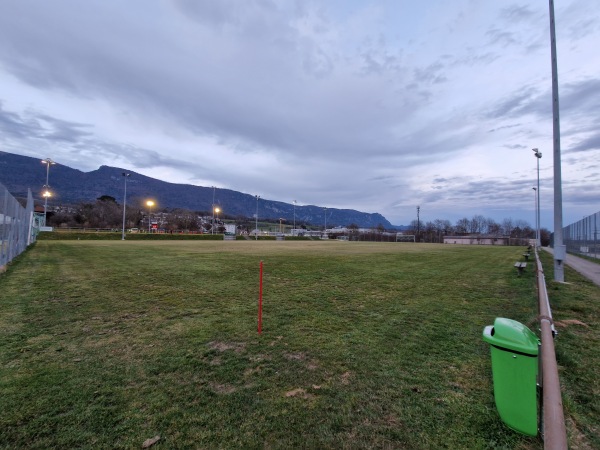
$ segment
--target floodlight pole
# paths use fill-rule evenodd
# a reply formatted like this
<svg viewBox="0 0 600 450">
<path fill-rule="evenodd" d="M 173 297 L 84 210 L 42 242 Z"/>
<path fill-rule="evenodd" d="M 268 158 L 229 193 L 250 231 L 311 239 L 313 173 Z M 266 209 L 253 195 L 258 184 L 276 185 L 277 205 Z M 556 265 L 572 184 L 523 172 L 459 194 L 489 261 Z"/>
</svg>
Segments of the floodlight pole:
<svg viewBox="0 0 600 450">
<path fill-rule="evenodd" d="M 540 215 L 540 187 L 539 168 L 539 164 L 542 154 L 537 148 L 533 149 L 536 159 L 537 163 L 537 186 L 536 193 L 537 191 L 536 214 L 536 246 L 541 247 L 540 222 L 541 222 Z"/>
<path fill-rule="evenodd" d="M 294 207 L 293 210 L 293 226 L 292 235 L 294 235 L 296 227 L 296 206 L 297 202 L 295 199 L 293 202 Z"/>
<path fill-rule="evenodd" d="M 45 190 L 43 195 L 45 199 L 44 206 L 44 226 L 46 226 L 47 216 L 47 205 L 48 197 L 50 196 L 49 187 L 50 189 L 49 182 L 49 169 L 51 165 L 55 165 L 57 163 L 50 159 L 51 158 L 47 158 L 41 161 L 41 162 L 47 166 L 47 170 L 46 183 L 44 186 Z"/>
<path fill-rule="evenodd" d="M 420 206 L 417 206 L 417 242 L 420 242 L 419 238 L 420 232 Z"/>
<path fill-rule="evenodd" d="M 560 282 L 564 282 L 564 262 L 566 259 L 566 248 L 563 242 L 562 192 L 561 161 L 560 136 L 559 103 L 557 65 L 556 35 L 555 30 L 554 0 L 549 0 L 551 44 L 552 84 L 553 110 L 553 152 L 554 174 L 554 280 Z"/>
<path fill-rule="evenodd" d="M 212 186 L 213 190 L 212 209 L 212 219 L 211 234 L 214 234 L 215 215 L 215 186 Z"/>
<path fill-rule="evenodd" d="M 124 178 L 124 192 L 123 211 L 123 215 L 122 236 L 122 240 L 125 240 L 125 236 L 126 214 L 126 207 L 127 185 L 127 180 L 129 176 L 130 178 L 130 173 L 123 172 L 122 175 Z"/>
<path fill-rule="evenodd" d="M 258 238 L 258 201 L 260 197 L 259 195 L 256 195 L 256 205 L 255 224 L 255 240 L 259 239 Z"/>
<path fill-rule="evenodd" d="M 533 215 L 535 216 L 535 243 L 536 247 L 539 246 L 539 241 L 540 237 L 539 232 L 539 228 L 538 223 L 539 225 L 537 210 L 538 201 L 537 196 L 537 189 L 535 186 L 533 189 L 533 203 L 535 207 L 533 211 Z"/>
</svg>

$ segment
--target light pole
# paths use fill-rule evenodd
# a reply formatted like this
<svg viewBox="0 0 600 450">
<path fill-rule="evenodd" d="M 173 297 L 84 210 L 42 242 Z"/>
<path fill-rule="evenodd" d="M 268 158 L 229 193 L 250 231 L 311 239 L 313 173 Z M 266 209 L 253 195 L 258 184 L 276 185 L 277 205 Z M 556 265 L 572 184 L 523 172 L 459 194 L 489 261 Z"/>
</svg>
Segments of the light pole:
<svg viewBox="0 0 600 450">
<path fill-rule="evenodd" d="M 150 234 L 151 230 L 151 207 L 154 206 L 155 202 L 151 200 L 147 200 L 146 204 L 148 208 L 148 231 Z"/>
<path fill-rule="evenodd" d="M 537 213 L 538 207 L 537 192 L 537 188 L 533 186 L 534 194 L 534 206 L 535 226 L 535 232 L 536 246 L 539 246 L 539 234 L 538 217 Z"/>
<path fill-rule="evenodd" d="M 129 173 L 123 172 L 122 175 L 124 178 L 124 191 L 123 212 L 123 217 L 122 236 L 122 240 L 125 240 L 125 234 L 126 214 L 126 206 L 127 186 L 127 179 L 130 175 Z"/>
<path fill-rule="evenodd" d="M 214 207 L 214 213 L 216 213 L 216 219 L 218 222 L 218 213 L 220 212 L 220 208 L 216 207 L 215 209 Z M 213 229 L 215 225 L 214 219 L 213 222 Z"/>
<path fill-rule="evenodd" d="M 260 195 L 256 195 L 256 205 L 255 224 L 255 240 L 259 239 L 258 238 L 258 200 L 260 199 Z"/>
<path fill-rule="evenodd" d="M 554 280 L 558 282 L 564 282 L 564 262 L 566 259 L 566 249 L 563 238 L 562 188 L 560 130 L 558 78 L 557 58 L 554 7 L 554 0 L 549 0 L 551 51 L 552 81 L 553 132 L 553 155 L 554 177 Z"/>
<path fill-rule="evenodd" d="M 295 213 L 297 201 L 295 199 L 293 202 L 293 226 L 292 235 L 294 235 L 296 227 L 296 213 Z"/>
<path fill-rule="evenodd" d="M 327 209 L 325 206 L 324 211 L 324 231 L 326 235 L 327 225 Z"/>
<path fill-rule="evenodd" d="M 49 185 L 49 169 L 51 165 L 55 165 L 56 163 L 49 158 L 47 158 L 41 161 L 41 162 L 47 166 L 47 170 L 46 183 L 44 186 L 45 190 L 43 193 L 43 197 L 45 198 L 44 207 L 44 226 L 46 226 L 47 212 L 47 205 L 48 197 L 52 196 L 49 190 L 50 186 Z"/>
<path fill-rule="evenodd" d="M 279 233 L 282 234 L 283 234 L 284 230 L 283 229 L 283 223 L 281 223 L 287 219 L 282 218 L 278 219 L 280 220 Z"/>
<path fill-rule="evenodd" d="M 214 213 L 215 205 L 215 186 L 212 186 L 213 190 L 212 209 L 213 212 L 212 217 L 212 221 L 211 234 L 214 234 L 215 215 Z"/>
<path fill-rule="evenodd" d="M 417 206 L 417 242 L 420 242 L 419 238 L 420 232 L 420 206 Z"/>
<path fill-rule="evenodd" d="M 536 246 L 541 247 L 540 224 L 540 189 L 539 168 L 539 164 L 542 154 L 537 148 L 532 149 L 535 155 L 537 163 L 537 187 L 536 191 L 537 195 L 536 219 Z"/>
</svg>

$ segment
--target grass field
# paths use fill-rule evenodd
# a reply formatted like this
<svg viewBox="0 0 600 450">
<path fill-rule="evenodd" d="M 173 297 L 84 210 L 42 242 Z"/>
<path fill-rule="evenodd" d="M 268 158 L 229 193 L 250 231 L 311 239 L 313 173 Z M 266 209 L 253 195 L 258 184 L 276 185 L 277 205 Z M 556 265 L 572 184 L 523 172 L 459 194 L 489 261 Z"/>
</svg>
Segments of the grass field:
<svg viewBox="0 0 600 450">
<path fill-rule="evenodd" d="M 489 348 L 481 339 L 482 329 L 497 317 L 509 317 L 532 326 L 537 315 L 535 278 L 530 264 L 522 278 L 511 265 L 521 257 L 522 248 L 336 242 L 172 241 L 40 241 L 0 275 L 0 448 L 141 448 L 146 439 L 161 436 L 153 448 L 541 448 L 542 440 L 523 437 L 505 428 L 497 416 L 493 400 Z M 571 448 L 600 448 L 598 397 L 599 290 L 567 269 L 568 285 L 548 285 L 560 334 L 556 342 Z M 264 261 L 264 319 L 262 336 L 257 335 L 259 262 Z M 545 276 L 551 281 L 551 263 L 548 258 Z"/>
</svg>

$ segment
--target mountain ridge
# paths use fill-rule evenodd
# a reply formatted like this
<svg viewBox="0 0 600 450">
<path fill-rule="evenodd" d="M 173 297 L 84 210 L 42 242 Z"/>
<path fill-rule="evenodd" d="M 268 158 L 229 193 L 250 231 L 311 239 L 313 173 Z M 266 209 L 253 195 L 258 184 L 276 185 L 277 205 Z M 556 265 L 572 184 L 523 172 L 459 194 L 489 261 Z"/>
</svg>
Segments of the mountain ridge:
<svg viewBox="0 0 600 450">
<path fill-rule="evenodd" d="M 102 195 L 109 195 L 122 202 L 124 187 L 123 172 L 132 174 L 127 181 L 127 205 L 133 205 L 138 203 L 143 210 L 143 200 L 151 198 L 155 201 L 159 209 L 173 209 L 180 208 L 195 211 L 212 211 L 213 197 L 216 205 L 221 207 L 225 215 L 233 216 L 255 217 L 257 203 L 256 196 L 224 188 L 216 188 L 184 184 L 172 183 L 146 176 L 130 170 L 104 165 L 90 172 L 86 172 L 58 163 L 50 167 L 49 185 L 53 196 L 49 202 L 50 205 L 67 205 L 94 201 Z M 327 208 L 315 205 L 295 205 L 275 200 L 258 198 L 258 215 L 260 219 L 284 219 L 291 224 L 295 213 L 296 221 L 318 225 L 327 223 L 328 228 L 335 225 L 344 226 L 352 224 L 367 228 L 377 227 L 381 225 L 387 229 L 396 228 L 380 213 L 367 213 L 351 209 Z M 37 202 L 42 203 L 41 191 L 46 181 L 46 167 L 40 164 L 41 159 L 0 151 L 0 182 L 16 197 L 26 197 L 29 188 Z"/>
</svg>

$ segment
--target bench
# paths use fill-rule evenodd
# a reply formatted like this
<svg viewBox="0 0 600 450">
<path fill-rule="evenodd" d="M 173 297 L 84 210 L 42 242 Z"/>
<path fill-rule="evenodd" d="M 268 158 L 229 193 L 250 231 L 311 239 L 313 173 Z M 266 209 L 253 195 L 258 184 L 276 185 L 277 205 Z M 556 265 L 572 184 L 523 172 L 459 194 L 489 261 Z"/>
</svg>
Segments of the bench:
<svg viewBox="0 0 600 450">
<path fill-rule="evenodd" d="M 528 260 L 529 256 L 530 258 L 530 253 L 526 252 L 528 253 L 523 253 L 523 258 L 524 256 L 525 260 Z"/>
<path fill-rule="evenodd" d="M 525 262 L 521 262 L 517 261 L 516 263 L 515 261 L 514 267 L 517 268 L 519 275 L 522 274 L 527 265 L 527 263 Z"/>
</svg>

